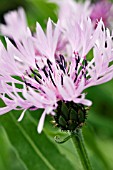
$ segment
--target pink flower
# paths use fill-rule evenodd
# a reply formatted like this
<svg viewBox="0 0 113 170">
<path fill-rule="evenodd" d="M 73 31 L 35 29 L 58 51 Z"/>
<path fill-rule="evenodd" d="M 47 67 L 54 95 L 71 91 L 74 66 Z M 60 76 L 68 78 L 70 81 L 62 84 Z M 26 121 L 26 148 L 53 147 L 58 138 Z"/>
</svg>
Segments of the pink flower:
<svg viewBox="0 0 113 170">
<path fill-rule="evenodd" d="M 94 27 L 96 27 L 98 22 L 101 18 L 104 23 L 105 26 L 111 28 L 113 27 L 112 21 L 113 17 L 113 7 L 112 3 L 108 0 L 99 0 L 98 2 L 94 3 L 92 3 L 88 0 L 84 2 L 77 2 L 73 0 L 65 1 L 66 0 L 59 1 L 61 0 L 49 0 L 56 3 L 56 5 L 57 3 L 59 8 L 58 12 L 58 16 L 61 21 L 63 29 L 67 27 L 67 21 L 70 22 L 78 22 L 78 24 L 80 20 L 85 17 L 90 17 L 94 25 Z"/>
<path fill-rule="evenodd" d="M 88 1 L 88 0 L 83 3 L 84 2 L 77 2 L 73 0 L 48 0 L 51 2 L 56 2 L 54 3 L 58 4 L 59 9 L 58 10 L 58 18 L 59 18 L 61 22 L 61 26 L 65 28 L 67 24 L 67 19 L 70 23 L 70 21 L 73 22 L 79 22 L 82 18 L 87 17 L 90 15 L 91 11 L 90 5 L 90 1 Z"/>
<path fill-rule="evenodd" d="M 91 22 L 90 18 L 83 17 L 78 24 L 78 22 L 67 24 L 66 29 L 62 28 L 59 21 L 55 25 L 49 18 L 47 25 L 46 35 L 43 31 L 39 23 L 37 23 L 36 32 L 36 36 L 31 36 L 29 28 L 29 34 L 27 31 L 25 36 L 18 38 L 12 35 L 15 45 L 12 44 L 8 38 L 6 38 L 7 48 L 6 50 L 1 42 L 0 45 L 0 89 L 0 98 L 5 102 L 6 107 L 0 108 L 0 113 L 1 115 L 6 113 L 13 109 L 16 110 L 23 110 L 23 111 L 19 119 L 19 121 L 22 119 L 27 109 L 36 110 L 40 108 L 44 110 L 40 119 L 38 126 L 38 132 L 41 133 L 43 126 L 45 117 L 47 114 L 56 115 L 55 110 L 57 109 L 59 100 L 65 103 L 72 102 L 78 104 L 89 106 L 93 103 L 90 100 L 86 99 L 86 95 L 83 91 L 88 88 L 88 87 L 104 83 L 112 79 L 113 70 L 113 66 L 108 64 L 113 60 L 112 45 L 112 38 L 108 29 L 106 29 L 101 19 L 97 27 L 94 31 L 92 22 Z M 63 40 L 62 37 L 65 37 L 66 43 L 64 48 L 58 48 L 59 42 Z M 92 49 L 93 55 L 91 61 L 87 61 L 87 55 Z M 17 87 L 16 84 L 20 84 L 20 88 Z"/>
<path fill-rule="evenodd" d="M 91 19 L 94 23 L 96 26 L 97 21 L 98 21 L 102 18 L 103 21 L 106 27 L 110 27 L 111 24 L 110 23 L 111 18 L 113 18 L 113 8 L 112 3 L 107 0 L 99 0 L 98 2 L 92 5 L 92 11 L 90 15 Z"/>
<path fill-rule="evenodd" d="M 6 23 L 6 25 L 3 25 L 3 23 L 0 27 L 1 32 L 5 35 L 11 38 L 15 38 L 15 40 L 21 40 L 23 36 L 24 36 L 28 35 L 26 34 L 27 28 L 27 23 L 25 13 L 23 9 L 21 8 L 19 8 L 18 11 L 12 11 L 7 14 L 5 14 L 4 19 Z"/>
</svg>

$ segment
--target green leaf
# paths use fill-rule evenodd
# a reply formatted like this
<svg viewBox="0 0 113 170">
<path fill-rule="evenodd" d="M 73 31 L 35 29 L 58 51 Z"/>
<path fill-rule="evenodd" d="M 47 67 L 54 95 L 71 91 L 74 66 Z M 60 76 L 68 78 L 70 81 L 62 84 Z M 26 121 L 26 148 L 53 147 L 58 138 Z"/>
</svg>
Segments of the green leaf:
<svg viewBox="0 0 113 170">
<path fill-rule="evenodd" d="M 6 132 L 10 142 L 15 149 L 21 161 L 24 163 L 28 170 L 36 170 L 40 169 L 49 170 L 57 170 L 55 169 L 62 170 L 62 169 L 69 170 L 67 169 L 75 170 L 75 168 L 72 164 L 67 157 L 60 152 L 54 140 L 52 142 L 49 138 L 45 132 L 41 132 L 43 133 L 39 135 L 37 132 L 37 124 L 35 120 L 31 117 L 29 112 L 27 112 L 25 117 L 23 121 L 19 123 L 15 117 L 15 113 L 11 113 L 11 112 L 7 114 L 0 117 L 0 122 L 1 124 L 4 128 Z"/>
<path fill-rule="evenodd" d="M 27 170 L 27 168 L 24 163 L 20 160 L 18 153 L 16 151 L 11 145 L 8 138 L 4 128 L 0 126 L 0 169 L 3 170 L 7 170 L 5 169 L 12 170 Z"/>
<path fill-rule="evenodd" d="M 84 138 L 87 145 L 86 146 L 91 149 L 88 150 L 92 153 L 89 154 L 91 154 L 90 158 L 91 156 L 91 161 L 93 165 L 94 169 L 94 170 L 98 169 L 100 170 L 104 170 L 109 169 L 109 165 L 107 161 L 102 153 L 102 152 L 97 143 L 98 142 L 96 141 L 100 139 L 98 137 L 97 140 L 96 139 L 95 133 L 89 128 L 91 127 L 84 127 L 83 130 L 84 134 Z"/>
<path fill-rule="evenodd" d="M 29 22 L 30 27 L 34 32 L 35 30 L 36 21 L 37 22 L 39 22 L 44 29 L 46 27 L 46 25 L 48 18 L 50 18 L 55 22 L 57 22 L 56 9 L 57 8 L 55 4 L 51 3 L 47 2 L 49 1 L 43 0 L 30 0 L 26 1 L 28 2 L 27 8 L 26 13 L 27 11 L 28 24 Z"/>
</svg>

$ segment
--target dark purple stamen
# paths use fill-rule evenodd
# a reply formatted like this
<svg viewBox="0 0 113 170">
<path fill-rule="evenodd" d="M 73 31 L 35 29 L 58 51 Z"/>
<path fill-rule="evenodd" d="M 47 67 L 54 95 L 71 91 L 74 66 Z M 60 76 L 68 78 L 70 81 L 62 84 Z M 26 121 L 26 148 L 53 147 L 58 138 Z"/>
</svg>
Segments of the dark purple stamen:
<svg viewBox="0 0 113 170">
<path fill-rule="evenodd" d="M 50 71 L 49 70 L 49 75 L 52 82 L 55 87 L 56 87 L 56 86 L 53 79 Z"/>
<path fill-rule="evenodd" d="M 33 74 L 37 74 L 36 73 L 30 66 L 30 70 Z"/>
<path fill-rule="evenodd" d="M 31 72 L 33 73 L 36 78 L 36 76 L 40 79 L 42 79 L 41 75 L 38 73 L 37 73 L 30 67 Z M 30 78 L 31 76 L 32 78 L 32 76 L 28 74 Z M 26 73 L 27 73 L 27 72 L 26 71 Z"/>
<path fill-rule="evenodd" d="M 28 109 L 33 110 L 38 109 L 34 106 L 32 106 Z"/>
<path fill-rule="evenodd" d="M 105 48 L 107 48 L 107 41 L 105 41 Z"/>
<path fill-rule="evenodd" d="M 65 69 L 62 64 L 59 64 L 60 69 L 64 72 L 65 75 Z"/>
<path fill-rule="evenodd" d="M 28 72 L 26 69 L 26 73 L 31 79 L 32 77 Z"/>
<path fill-rule="evenodd" d="M 34 75 L 34 79 L 40 84 L 42 84 L 40 80 L 38 79 L 36 75 Z"/>
<path fill-rule="evenodd" d="M 61 74 L 61 85 L 63 85 L 63 76 Z"/>
<path fill-rule="evenodd" d="M 85 56 L 82 62 L 81 64 L 80 62 L 80 58 L 78 54 L 79 53 L 74 53 L 75 55 L 76 66 L 75 67 L 75 75 L 74 84 L 77 80 L 78 78 L 78 80 L 81 79 L 81 78 L 83 75 L 85 79 L 86 77 L 86 70 L 87 62 Z M 80 66 L 79 70 L 78 71 L 78 66 Z"/>
<path fill-rule="evenodd" d="M 25 81 L 23 82 L 28 86 L 32 88 L 37 89 L 37 88 L 33 86 L 29 83 Z"/>
<path fill-rule="evenodd" d="M 75 70 L 77 70 L 79 62 L 80 62 L 80 58 L 78 54 L 76 55 L 75 53 L 75 59 L 76 63 Z"/>
<path fill-rule="evenodd" d="M 64 56 L 60 54 L 60 60 L 64 68 L 66 68 L 66 62 Z"/>
<path fill-rule="evenodd" d="M 48 58 L 47 61 L 47 63 L 49 67 L 49 68 L 53 74 L 52 66 L 51 68 L 52 64 L 51 62 Z"/>
<path fill-rule="evenodd" d="M 87 64 L 88 64 L 86 59 L 84 59 L 84 65 L 86 68 Z"/>
<path fill-rule="evenodd" d="M 44 73 L 47 78 L 48 76 L 48 74 L 46 70 L 46 66 L 44 66 L 42 70 Z"/>
<path fill-rule="evenodd" d="M 65 68 L 66 70 L 66 62 L 63 55 L 58 55 L 60 56 L 60 60 L 56 60 L 56 61 L 58 64 L 60 68 L 64 73 L 65 74 L 66 73 Z"/>
<path fill-rule="evenodd" d="M 38 75 L 38 78 L 42 79 L 42 76 L 40 74 L 36 74 L 37 77 Z"/>
</svg>

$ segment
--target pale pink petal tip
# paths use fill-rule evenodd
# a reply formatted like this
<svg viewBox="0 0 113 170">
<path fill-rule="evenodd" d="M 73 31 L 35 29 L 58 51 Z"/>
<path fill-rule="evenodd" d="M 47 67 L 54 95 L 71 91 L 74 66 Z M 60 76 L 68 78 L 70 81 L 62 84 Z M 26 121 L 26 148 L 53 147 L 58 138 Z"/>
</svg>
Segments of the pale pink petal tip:
<svg viewBox="0 0 113 170">
<path fill-rule="evenodd" d="M 25 109 L 21 114 L 19 118 L 18 117 L 18 122 L 20 122 L 23 118 L 27 109 Z"/>
<path fill-rule="evenodd" d="M 42 132 L 43 127 L 46 114 L 46 112 L 44 111 L 39 121 L 38 125 L 37 130 L 39 134 Z"/>
</svg>

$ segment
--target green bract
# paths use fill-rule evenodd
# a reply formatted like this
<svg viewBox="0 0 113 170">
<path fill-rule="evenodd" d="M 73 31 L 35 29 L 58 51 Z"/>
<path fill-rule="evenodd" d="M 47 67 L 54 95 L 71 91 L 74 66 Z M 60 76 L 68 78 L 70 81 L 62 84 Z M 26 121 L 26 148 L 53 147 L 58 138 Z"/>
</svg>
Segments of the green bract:
<svg viewBox="0 0 113 170">
<path fill-rule="evenodd" d="M 55 109 L 56 115 L 54 116 L 55 124 L 56 126 L 60 128 L 62 129 L 60 130 L 64 130 L 68 131 L 66 130 L 72 131 L 76 130 L 78 128 L 82 127 L 85 121 L 87 116 L 86 112 L 87 110 L 84 105 L 80 104 L 76 104 L 73 102 L 65 102 L 65 103 L 61 101 L 59 101 L 58 104 L 58 106 L 56 110 Z"/>
</svg>

